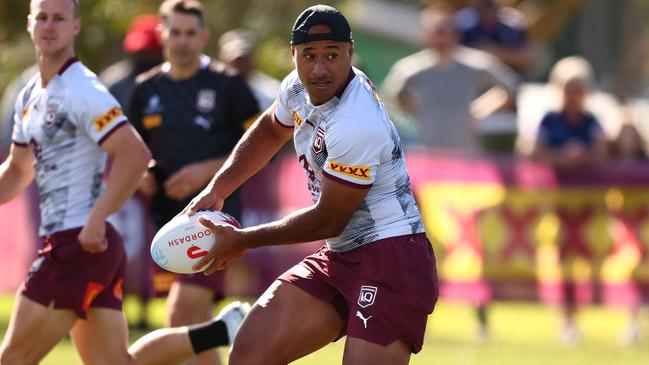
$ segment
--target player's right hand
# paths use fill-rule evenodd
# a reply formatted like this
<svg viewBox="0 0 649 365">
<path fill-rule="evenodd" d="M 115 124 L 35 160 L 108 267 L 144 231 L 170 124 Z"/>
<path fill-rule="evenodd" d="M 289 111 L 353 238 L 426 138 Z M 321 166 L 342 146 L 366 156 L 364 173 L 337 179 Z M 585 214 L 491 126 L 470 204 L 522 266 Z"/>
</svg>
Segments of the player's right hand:
<svg viewBox="0 0 649 365">
<path fill-rule="evenodd" d="M 192 267 L 196 270 L 202 268 L 211 261 L 211 264 L 202 272 L 206 275 L 210 275 L 219 270 L 223 270 L 230 266 L 233 262 L 237 261 L 246 251 L 245 247 L 241 245 L 241 235 L 238 229 L 232 226 L 217 225 L 207 217 L 200 217 L 199 222 L 204 226 L 211 230 L 218 238 L 217 242 L 210 250 L 208 254 L 200 259 L 201 260 Z"/>
<path fill-rule="evenodd" d="M 191 201 L 180 214 L 186 214 L 190 216 L 195 214 L 201 210 L 207 210 L 220 211 L 222 208 L 224 203 L 224 199 L 217 196 L 217 194 L 211 191 L 210 186 L 209 186 L 204 189 L 195 197 Z"/>
<path fill-rule="evenodd" d="M 88 221 L 79 234 L 78 239 L 83 250 L 90 253 L 99 253 L 105 251 L 108 246 L 106 236 L 106 224 L 104 220 L 95 219 L 90 217 Z"/>
</svg>

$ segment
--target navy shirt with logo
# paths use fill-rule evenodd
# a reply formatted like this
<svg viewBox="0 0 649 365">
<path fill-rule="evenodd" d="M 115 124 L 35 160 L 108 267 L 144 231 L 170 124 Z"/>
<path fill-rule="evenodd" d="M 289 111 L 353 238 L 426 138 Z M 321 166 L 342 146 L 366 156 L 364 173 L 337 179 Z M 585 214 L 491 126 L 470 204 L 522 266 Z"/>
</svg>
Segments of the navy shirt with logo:
<svg viewBox="0 0 649 365">
<path fill-rule="evenodd" d="M 201 61 L 201 67 L 195 75 L 185 80 L 172 80 L 168 75 L 169 64 L 165 63 L 138 77 L 131 104 L 129 118 L 149 147 L 157 166 L 153 170 L 160 188 L 152 203 L 154 222 L 160 227 L 187 205 L 189 201 L 178 202 L 165 196 L 161 186 L 169 177 L 187 164 L 227 156 L 244 133 L 244 125 L 259 112 L 257 103 L 245 79 L 235 71 L 221 63 L 212 62 L 205 56 Z M 240 219 L 240 200 L 237 194 L 233 194 L 232 198 L 225 202 L 224 211 Z"/>
<path fill-rule="evenodd" d="M 565 119 L 564 115 L 558 112 L 548 112 L 542 120 L 539 129 L 538 140 L 549 148 L 556 149 L 560 148 L 570 141 L 576 141 L 581 143 L 588 147 L 592 147 L 596 136 L 603 133 L 600 125 L 596 118 L 591 113 L 582 113 L 579 121 L 570 123 Z"/>
</svg>

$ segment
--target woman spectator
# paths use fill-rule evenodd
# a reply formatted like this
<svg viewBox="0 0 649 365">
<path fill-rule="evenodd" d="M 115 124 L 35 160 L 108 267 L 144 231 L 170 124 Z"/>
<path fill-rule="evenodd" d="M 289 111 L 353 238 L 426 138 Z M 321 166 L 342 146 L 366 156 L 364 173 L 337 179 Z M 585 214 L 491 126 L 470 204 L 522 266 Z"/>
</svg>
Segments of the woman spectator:
<svg viewBox="0 0 649 365">
<path fill-rule="evenodd" d="M 554 67 L 549 81 L 561 91 L 561 101 L 558 110 L 549 111 L 542 119 L 532 153 L 532 158 L 548 163 L 560 168 L 571 168 L 585 166 L 590 166 L 605 160 L 607 153 L 607 140 L 598 119 L 585 109 L 585 100 L 592 87 L 592 68 L 586 60 L 580 57 L 569 57 L 559 61 Z"/>
</svg>

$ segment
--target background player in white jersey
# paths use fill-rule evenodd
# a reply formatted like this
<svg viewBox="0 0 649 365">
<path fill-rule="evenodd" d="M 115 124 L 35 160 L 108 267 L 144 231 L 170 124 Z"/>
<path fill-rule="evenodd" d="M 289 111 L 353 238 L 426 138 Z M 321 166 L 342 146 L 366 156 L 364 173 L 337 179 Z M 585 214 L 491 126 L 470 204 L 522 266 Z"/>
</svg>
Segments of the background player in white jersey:
<svg viewBox="0 0 649 365">
<path fill-rule="evenodd" d="M 118 104 L 90 71 L 74 58 L 74 39 L 80 28 L 78 2 L 70 0 L 33 0 L 30 5 L 28 29 L 35 46 L 39 72 L 22 91 L 17 100 L 12 149 L 9 156 L 0 169 L 0 202 L 6 202 L 19 194 L 36 178 L 40 192 L 41 225 L 39 233 L 43 238 L 43 247 L 22 286 L 2 348 L 1 364 L 35 364 L 62 338 L 70 332 L 82 358 L 88 362 L 101 357 L 96 352 L 99 346 L 113 348 L 125 337 L 113 334 L 122 332 L 123 316 L 121 309 L 121 282 L 123 275 L 124 253 L 120 237 L 104 219 L 112 213 L 133 193 L 150 157 L 147 148 L 127 122 Z M 113 168 L 104 191 L 101 185 L 107 153 L 114 159 Z"/>
<path fill-rule="evenodd" d="M 307 9 L 299 16 L 293 28 L 291 49 L 296 68 L 281 84 L 277 101 L 250 128 L 207 188 L 196 197 L 186 209 L 190 214 L 206 208 L 219 209 L 226 197 L 262 167 L 289 140 L 293 138 L 299 161 L 304 168 L 314 205 L 297 211 L 280 220 L 262 225 L 241 229 L 216 226 L 204 217 L 201 222 L 219 235 L 219 242 L 200 264 L 216 259 L 207 270 L 208 274 L 226 267 L 241 256 L 247 248 L 295 243 L 326 239 L 326 245 L 278 278 L 257 302 L 243 324 L 231 351 L 229 364 L 287 364 L 347 335 L 343 364 L 407 364 L 411 354 L 421 350 L 427 318 L 436 303 L 438 288 L 434 256 L 413 197 L 398 136 L 372 84 L 365 75 L 351 66 L 353 46 L 349 24 L 340 11 L 328 6 L 318 5 Z"/>
<path fill-rule="evenodd" d="M 192 340 L 196 333 L 208 333 L 210 338 L 235 332 L 238 309 L 227 313 L 224 321 L 215 320 L 193 329 L 181 328 L 157 331 L 137 343 L 132 350 L 132 357 L 127 351 L 127 328 L 122 309 L 121 285 L 125 259 L 124 250 L 120 236 L 105 220 L 135 191 L 150 158 L 149 151 L 123 115 L 118 103 L 97 80 L 96 76 L 74 57 L 74 39 L 80 29 L 79 0 L 31 0 L 28 29 L 35 47 L 39 71 L 23 90 L 17 100 L 13 140 L 9 157 L 0 166 L 0 204 L 10 200 L 21 192 L 36 178 L 41 196 L 41 232 L 43 246 L 19 292 L 11 320 L 0 351 L 1 365 L 36 364 L 66 335 L 70 334 L 85 364 L 155 364 L 182 359 L 219 344 L 213 342 Z M 112 168 L 104 191 L 102 181 L 107 154 L 113 158 Z"/>
</svg>

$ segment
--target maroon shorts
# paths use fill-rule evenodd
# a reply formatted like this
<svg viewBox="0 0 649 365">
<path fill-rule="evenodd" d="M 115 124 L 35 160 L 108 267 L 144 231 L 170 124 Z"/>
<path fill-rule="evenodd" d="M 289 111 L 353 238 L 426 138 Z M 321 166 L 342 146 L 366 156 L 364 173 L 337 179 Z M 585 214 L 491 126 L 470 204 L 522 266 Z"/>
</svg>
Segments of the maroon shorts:
<svg viewBox="0 0 649 365">
<path fill-rule="evenodd" d="M 176 281 L 180 283 L 194 285 L 202 287 L 213 291 L 213 300 L 218 301 L 224 299 L 224 287 L 225 271 L 219 270 L 212 274 L 207 276 L 202 273 L 188 274 L 180 274 L 176 277 Z"/>
<path fill-rule="evenodd" d="M 428 316 L 434 309 L 438 296 L 438 283 L 435 258 L 431 245 L 424 233 L 387 238 L 344 253 L 333 252 L 323 247 L 280 276 L 279 279 L 294 285 L 334 306 L 337 311 L 346 322 L 346 328 L 342 334 L 361 339 L 384 346 L 400 340 L 409 345 L 414 353 L 421 351 Z"/>
<path fill-rule="evenodd" d="M 58 232 L 43 237 L 43 249 L 39 250 L 39 255 L 33 263 L 27 277 L 21 286 L 20 294 L 45 306 L 52 304 L 57 309 L 71 309 L 81 318 L 85 319 L 87 310 L 91 307 L 109 308 L 118 310 L 122 310 L 122 283 L 125 270 L 126 258 L 121 235 L 107 222 L 106 227 L 107 249 L 100 253 L 89 253 L 83 250 L 77 238 L 82 228 L 76 228 Z"/>
</svg>

